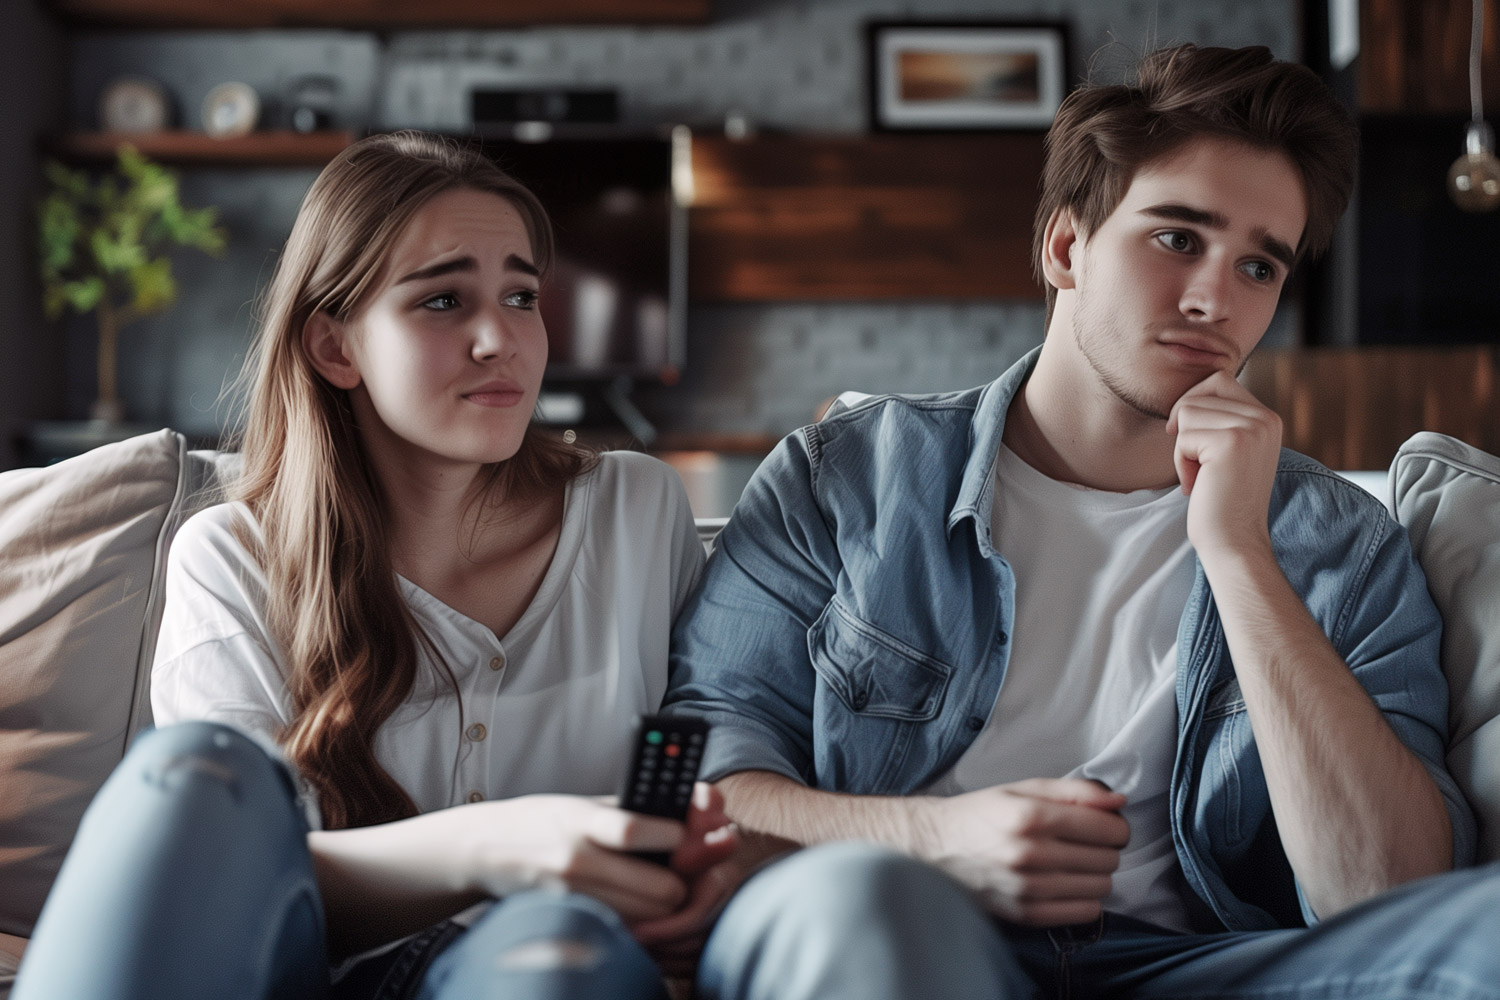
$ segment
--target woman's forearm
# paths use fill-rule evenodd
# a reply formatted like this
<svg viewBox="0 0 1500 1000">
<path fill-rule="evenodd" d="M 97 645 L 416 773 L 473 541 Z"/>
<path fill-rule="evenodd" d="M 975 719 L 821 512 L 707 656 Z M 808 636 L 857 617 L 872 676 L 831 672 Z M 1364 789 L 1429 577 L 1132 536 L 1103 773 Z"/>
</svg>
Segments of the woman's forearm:
<svg viewBox="0 0 1500 1000">
<path fill-rule="evenodd" d="M 308 842 L 325 908 L 330 952 L 337 957 L 352 954 L 413 933 L 485 899 L 487 895 L 466 872 L 473 870 L 465 858 L 466 852 L 450 809 L 377 826 L 309 833 Z"/>
<path fill-rule="evenodd" d="M 335 956 L 355 953 L 412 933 L 484 900 L 542 886 L 562 887 L 591 895 L 615 909 L 627 921 L 658 919 L 683 904 L 688 891 L 679 874 L 632 856 L 630 852 L 675 850 L 683 840 L 683 825 L 671 820 L 625 812 L 602 800 L 570 795 L 531 795 L 511 799 L 462 805 L 376 826 L 309 834 L 309 845 L 326 910 L 330 949 Z"/>
</svg>

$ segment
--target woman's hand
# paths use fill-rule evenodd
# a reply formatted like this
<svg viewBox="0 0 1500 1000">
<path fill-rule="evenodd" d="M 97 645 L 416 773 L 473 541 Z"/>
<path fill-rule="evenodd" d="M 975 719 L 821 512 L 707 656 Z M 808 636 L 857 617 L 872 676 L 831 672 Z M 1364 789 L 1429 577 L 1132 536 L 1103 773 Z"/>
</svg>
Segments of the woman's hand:
<svg viewBox="0 0 1500 1000">
<path fill-rule="evenodd" d="M 668 977 L 692 977 L 707 936 L 718 916 L 738 887 L 765 863 L 796 845 L 766 837 L 742 838 L 724 814 L 722 795 L 714 787 L 701 783 L 695 788 L 694 801 L 682 847 L 673 855 L 671 866 L 686 879 L 690 891 L 684 906 L 666 918 L 636 923 L 632 929 L 638 941 L 650 951 Z"/>
<path fill-rule="evenodd" d="M 454 914 L 482 900 L 542 886 L 561 886 L 599 898 L 631 922 L 659 919 L 677 910 L 688 899 L 688 887 L 680 873 L 629 855 L 630 851 L 681 851 L 688 864 L 714 855 L 708 848 L 685 841 L 683 823 L 625 812 L 608 800 L 566 795 L 536 795 L 457 806 L 377 826 L 310 833 L 308 841 L 326 910 L 331 948 L 338 954 L 348 954 L 394 940 Z"/>
<path fill-rule="evenodd" d="M 592 896 L 613 908 L 628 922 L 658 919 L 675 911 L 688 897 L 687 885 L 678 873 L 629 854 L 638 851 L 675 851 L 693 859 L 705 849 L 685 838 L 683 823 L 624 811 L 608 800 L 563 795 L 534 795 L 458 808 L 457 812 L 474 814 L 465 817 L 474 888 L 495 898 L 526 888 L 559 886 Z"/>
</svg>

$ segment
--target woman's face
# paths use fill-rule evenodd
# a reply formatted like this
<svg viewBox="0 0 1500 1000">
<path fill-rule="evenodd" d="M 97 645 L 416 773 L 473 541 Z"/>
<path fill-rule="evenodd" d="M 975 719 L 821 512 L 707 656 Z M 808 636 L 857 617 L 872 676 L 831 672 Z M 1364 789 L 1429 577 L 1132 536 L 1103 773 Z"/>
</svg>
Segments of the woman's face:
<svg viewBox="0 0 1500 1000">
<path fill-rule="evenodd" d="M 457 188 L 435 196 L 418 211 L 398 239 L 364 306 L 341 327 L 342 351 L 352 369 L 348 386 L 363 439 L 375 457 L 391 455 L 407 467 L 437 461 L 467 465 L 505 461 L 518 451 L 533 412 L 547 358 L 547 337 L 538 308 L 539 278 L 527 225 L 510 202 L 492 193 Z"/>
</svg>

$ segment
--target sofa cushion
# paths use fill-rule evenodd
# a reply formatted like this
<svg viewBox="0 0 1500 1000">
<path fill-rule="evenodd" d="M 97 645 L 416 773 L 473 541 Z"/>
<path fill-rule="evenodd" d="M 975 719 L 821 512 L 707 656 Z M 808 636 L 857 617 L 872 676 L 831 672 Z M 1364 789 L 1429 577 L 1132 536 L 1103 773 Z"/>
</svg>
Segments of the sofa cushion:
<svg viewBox="0 0 1500 1000">
<path fill-rule="evenodd" d="M 1479 816 L 1481 860 L 1500 860 L 1500 459 L 1445 435 L 1425 431 L 1412 437 L 1398 451 L 1389 472 L 1393 513 L 1410 532 L 1413 548 L 1427 575 L 1429 589 L 1444 619 L 1442 662 L 1450 687 L 1450 738 L 1447 765 Z"/>
<path fill-rule="evenodd" d="M 0 934 L 28 936 L 88 802 L 122 756 L 132 734 L 149 723 L 148 675 L 161 608 L 161 579 L 169 537 L 191 511 L 214 498 L 215 475 L 224 460 L 216 453 L 186 452 L 183 436 L 165 430 L 107 446 L 47 468 L 0 473 Z"/>
<path fill-rule="evenodd" d="M 8 997 L 14 982 L 16 973 L 27 942 L 23 939 L 9 935 L 0 934 L 0 997 Z"/>
</svg>

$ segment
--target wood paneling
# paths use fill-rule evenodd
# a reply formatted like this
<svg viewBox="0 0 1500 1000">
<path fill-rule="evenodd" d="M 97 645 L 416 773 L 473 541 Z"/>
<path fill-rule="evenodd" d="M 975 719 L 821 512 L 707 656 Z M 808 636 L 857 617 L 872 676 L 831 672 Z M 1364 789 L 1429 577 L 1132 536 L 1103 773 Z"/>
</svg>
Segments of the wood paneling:
<svg viewBox="0 0 1500 1000">
<path fill-rule="evenodd" d="M 1031 229 L 1042 162 L 1041 135 L 1017 134 L 942 136 L 915 135 L 825 138 L 763 136 L 744 143 L 710 136 L 693 138 L 694 197 L 690 217 L 690 294 L 697 300 L 746 301 L 1041 298 L 1030 268 Z"/>
<path fill-rule="evenodd" d="M 1479 346 L 1441 349 L 1376 347 L 1349 349 L 1313 349 L 1261 350 L 1252 355 L 1243 380 L 1249 389 L 1284 419 L 1283 443 L 1336 469 L 1371 470 L 1388 468 L 1399 445 L 1420 429 L 1446 433 L 1492 453 L 1500 453 L 1500 393 L 1496 386 L 1496 357 L 1491 348 Z"/>
<path fill-rule="evenodd" d="M 353 28 L 472 27 L 523 26 L 545 24 L 584 24 L 691 23 L 707 21 L 710 0 L 50 0 L 51 6 L 66 18 L 86 23 L 129 26 L 247 28 L 313 26 Z"/>
<path fill-rule="evenodd" d="M 1470 113 L 1468 70 L 1472 13 L 1471 0 L 1361 0 L 1360 104 L 1368 112 L 1445 113 Z M 1481 60 L 1484 100 L 1490 114 L 1500 110 L 1500 0 L 1485 0 Z"/>
</svg>

